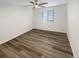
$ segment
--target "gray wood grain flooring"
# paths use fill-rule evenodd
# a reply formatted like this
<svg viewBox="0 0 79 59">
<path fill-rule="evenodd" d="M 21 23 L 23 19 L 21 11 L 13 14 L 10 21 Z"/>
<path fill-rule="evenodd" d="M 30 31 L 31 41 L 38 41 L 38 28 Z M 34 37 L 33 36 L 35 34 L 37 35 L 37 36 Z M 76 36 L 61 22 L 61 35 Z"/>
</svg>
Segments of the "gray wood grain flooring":
<svg viewBox="0 0 79 59">
<path fill-rule="evenodd" d="M 70 46 L 67 36 L 65 33 L 61 33 L 57 32 L 47 31 L 35 29 L 32 30 L 24 34 L 9 41 L 1 45 L 0 46 L 0 58 L 72 58 L 73 56 Z"/>
</svg>

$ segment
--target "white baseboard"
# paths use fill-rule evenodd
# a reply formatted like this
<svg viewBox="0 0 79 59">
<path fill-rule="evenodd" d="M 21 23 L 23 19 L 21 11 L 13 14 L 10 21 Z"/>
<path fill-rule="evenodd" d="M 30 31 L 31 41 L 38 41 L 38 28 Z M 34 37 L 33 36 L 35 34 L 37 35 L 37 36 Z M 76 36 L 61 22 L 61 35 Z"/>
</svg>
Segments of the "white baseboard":
<svg viewBox="0 0 79 59">
<path fill-rule="evenodd" d="M 31 28 L 30 30 L 28 30 L 17 35 L 13 36 L 8 39 L 4 40 L 5 41 L 0 42 L 0 45 L 9 41 L 23 34 L 32 30 Z"/>
</svg>

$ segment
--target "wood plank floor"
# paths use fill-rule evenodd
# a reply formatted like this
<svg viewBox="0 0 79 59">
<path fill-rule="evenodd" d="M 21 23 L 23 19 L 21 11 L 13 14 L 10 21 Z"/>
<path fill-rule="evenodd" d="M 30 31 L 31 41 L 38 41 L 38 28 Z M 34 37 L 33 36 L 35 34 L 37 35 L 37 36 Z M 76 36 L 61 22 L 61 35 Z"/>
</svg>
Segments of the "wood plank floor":
<svg viewBox="0 0 79 59">
<path fill-rule="evenodd" d="M 16 37 L 16 38 L 9 41 L 1 45 L 0 46 L 0 58 L 72 58 L 73 56 L 70 46 L 67 36 L 65 33 L 60 33 L 56 32 L 46 31 L 34 29 L 18 37 Z"/>
</svg>

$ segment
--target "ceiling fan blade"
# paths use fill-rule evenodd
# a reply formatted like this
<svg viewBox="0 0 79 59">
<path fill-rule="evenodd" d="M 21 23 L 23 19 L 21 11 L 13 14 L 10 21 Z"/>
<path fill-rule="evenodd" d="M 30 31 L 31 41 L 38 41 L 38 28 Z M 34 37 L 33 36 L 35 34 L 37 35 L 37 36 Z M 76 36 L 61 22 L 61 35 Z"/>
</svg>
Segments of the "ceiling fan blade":
<svg viewBox="0 0 79 59">
<path fill-rule="evenodd" d="M 45 5 L 49 3 L 40 3 L 39 6 L 41 5 Z"/>
<path fill-rule="evenodd" d="M 33 0 L 36 2 L 38 2 L 38 0 Z"/>
<path fill-rule="evenodd" d="M 34 5 L 27 5 L 23 7 L 29 7 Z"/>
<path fill-rule="evenodd" d="M 30 3 L 33 4 L 35 3 L 31 1 Z"/>
</svg>

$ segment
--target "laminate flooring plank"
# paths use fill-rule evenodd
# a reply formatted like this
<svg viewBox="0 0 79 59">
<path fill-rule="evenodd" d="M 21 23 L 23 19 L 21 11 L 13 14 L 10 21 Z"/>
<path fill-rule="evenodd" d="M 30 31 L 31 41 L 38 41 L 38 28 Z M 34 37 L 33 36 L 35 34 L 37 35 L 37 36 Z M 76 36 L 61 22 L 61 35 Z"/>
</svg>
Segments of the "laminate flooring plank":
<svg viewBox="0 0 79 59">
<path fill-rule="evenodd" d="M 40 30 L 38 29 L 34 29 L 17 37 L 1 45 L 0 46 L 0 58 L 72 58 L 73 56 L 73 55 L 68 39 L 67 34 L 65 33 L 50 31 Z"/>
</svg>

